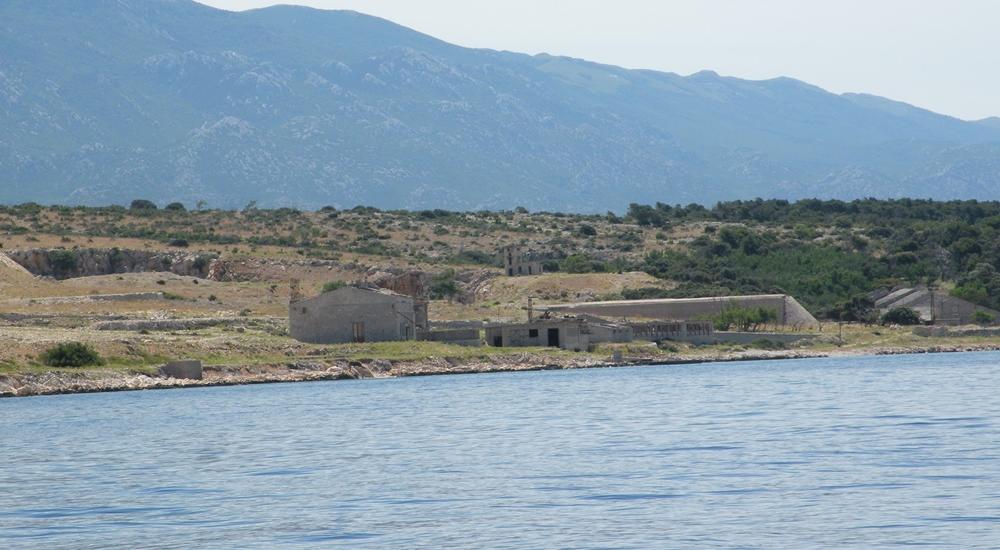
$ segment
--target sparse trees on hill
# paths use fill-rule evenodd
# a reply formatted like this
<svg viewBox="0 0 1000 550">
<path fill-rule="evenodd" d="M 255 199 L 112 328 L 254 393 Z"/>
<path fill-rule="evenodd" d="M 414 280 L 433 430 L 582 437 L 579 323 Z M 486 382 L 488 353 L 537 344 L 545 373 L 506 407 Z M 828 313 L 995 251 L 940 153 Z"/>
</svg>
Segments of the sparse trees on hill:
<svg viewBox="0 0 1000 550">
<path fill-rule="evenodd" d="M 157 205 L 151 201 L 143 199 L 136 199 L 131 202 L 130 206 L 130 210 L 136 211 L 149 210 L 157 210 Z"/>
</svg>

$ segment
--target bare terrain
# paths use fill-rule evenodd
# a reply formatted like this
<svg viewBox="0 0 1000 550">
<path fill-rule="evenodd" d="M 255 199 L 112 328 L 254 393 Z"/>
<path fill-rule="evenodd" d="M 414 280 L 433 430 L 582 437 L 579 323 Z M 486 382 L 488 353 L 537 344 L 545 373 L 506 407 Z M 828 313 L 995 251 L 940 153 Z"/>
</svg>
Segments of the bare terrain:
<svg viewBox="0 0 1000 550">
<path fill-rule="evenodd" d="M 132 211 L 125 209 L 45 208 L 25 206 L 0 210 L 4 256 L 0 257 L 0 388 L 3 396 L 200 384 L 222 384 L 599 366 L 846 354 L 993 349 L 1000 338 L 920 338 L 908 328 L 823 324 L 816 340 L 792 349 L 756 349 L 752 346 L 693 346 L 681 343 L 609 345 L 578 355 L 549 349 L 468 348 L 432 343 L 400 343 L 324 346 L 299 343 L 287 336 L 287 307 L 292 279 L 300 280 L 304 294 L 319 293 L 324 283 L 364 281 L 387 285 L 402 274 L 415 274 L 430 302 L 431 322 L 523 320 L 529 296 L 545 304 L 619 298 L 631 291 L 672 291 L 678 283 L 639 271 L 563 272 L 516 278 L 502 276 L 494 251 L 503 244 L 522 244 L 564 262 L 575 255 L 624 267 L 655 250 L 687 250 L 688 244 L 715 224 L 696 222 L 656 228 L 607 217 L 517 213 L 394 213 L 356 209 L 352 211 Z M 52 346 L 68 342 L 86 342 L 104 358 L 104 366 L 72 369 L 44 367 L 39 357 Z M 177 381 L 158 375 L 158 366 L 177 359 L 198 359 L 207 366 L 204 381 Z M 15 258 L 48 275 L 34 274 L 9 258 Z"/>
</svg>

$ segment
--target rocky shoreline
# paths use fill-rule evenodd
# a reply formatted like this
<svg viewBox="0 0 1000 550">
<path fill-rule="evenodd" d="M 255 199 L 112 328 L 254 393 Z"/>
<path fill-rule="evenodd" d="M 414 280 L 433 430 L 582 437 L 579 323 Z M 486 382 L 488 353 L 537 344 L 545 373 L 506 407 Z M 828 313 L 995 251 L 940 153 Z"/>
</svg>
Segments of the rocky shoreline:
<svg viewBox="0 0 1000 550">
<path fill-rule="evenodd" d="M 0 398 L 82 393 L 108 392 L 333 380 L 354 380 L 424 376 L 553 370 L 696 364 L 700 363 L 798 359 L 840 356 L 884 355 L 1000 351 L 1000 344 L 979 345 L 940 345 L 915 348 L 885 348 L 820 352 L 803 350 L 791 351 L 749 351 L 677 356 L 627 357 L 619 361 L 600 360 L 589 356 L 555 356 L 528 353 L 472 359 L 437 357 L 416 361 L 390 361 L 386 360 L 354 361 L 335 360 L 323 361 L 301 361 L 278 364 L 205 366 L 202 380 L 178 379 L 144 372 L 100 369 L 72 371 L 65 370 L 39 373 L 20 373 L 0 375 Z"/>
</svg>

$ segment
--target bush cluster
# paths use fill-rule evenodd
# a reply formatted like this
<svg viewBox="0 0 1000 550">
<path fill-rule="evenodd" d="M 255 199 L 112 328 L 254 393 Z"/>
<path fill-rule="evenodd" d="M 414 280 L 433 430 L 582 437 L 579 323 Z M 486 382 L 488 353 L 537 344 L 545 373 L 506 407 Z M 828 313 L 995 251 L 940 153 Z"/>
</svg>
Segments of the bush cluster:
<svg viewBox="0 0 1000 550">
<path fill-rule="evenodd" d="M 99 354 L 90 346 L 86 344 L 78 342 L 69 342 L 67 343 L 61 343 L 48 349 L 41 355 L 40 359 L 43 364 L 53 367 L 73 367 L 96 366 L 102 365 L 103 361 Z"/>
</svg>

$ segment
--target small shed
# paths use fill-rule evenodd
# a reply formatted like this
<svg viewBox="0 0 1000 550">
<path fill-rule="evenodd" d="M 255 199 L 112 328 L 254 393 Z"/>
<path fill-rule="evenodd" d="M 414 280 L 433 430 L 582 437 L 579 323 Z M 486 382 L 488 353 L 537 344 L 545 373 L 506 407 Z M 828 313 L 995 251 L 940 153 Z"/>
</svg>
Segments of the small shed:
<svg viewBox="0 0 1000 550">
<path fill-rule="evenodd" d="M 289 334 L 295 339 L 303 342 L 325 344 L 414 340 L 427 326 L 427 311 L 424 303 L 418 303 L 411 297 L 376 287 L 346 286 L 311 298 L 292 301 L 289 306 Z"/>
</svg>

